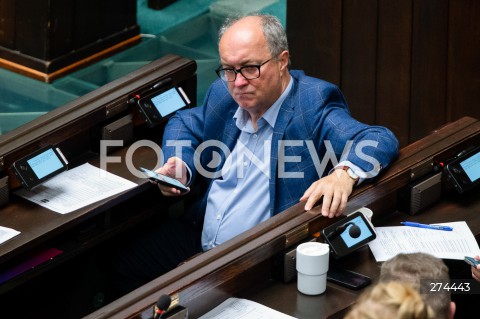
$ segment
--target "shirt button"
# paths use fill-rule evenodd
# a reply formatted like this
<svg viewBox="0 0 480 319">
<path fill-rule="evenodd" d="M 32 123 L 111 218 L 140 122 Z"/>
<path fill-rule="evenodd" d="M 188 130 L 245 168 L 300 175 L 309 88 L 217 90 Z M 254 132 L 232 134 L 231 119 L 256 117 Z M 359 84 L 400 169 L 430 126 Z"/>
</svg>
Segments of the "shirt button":
<svg viewBox="0 0 480 319">
<path fill-rule="evenodd" d="M 219 215 L 216 216 L 217 220 L 220 220 L 221 216 Z"/>
<path fill-rule="evenodd" d="M 246 160 L 243 164 L 245 167 L 248 166 L 248 162 Z"/>
<path fill-rule="evenodd" d="M 255 139 L 259 136 L 257 134 L 253 134 L 253 138 Z"/>
</svg>

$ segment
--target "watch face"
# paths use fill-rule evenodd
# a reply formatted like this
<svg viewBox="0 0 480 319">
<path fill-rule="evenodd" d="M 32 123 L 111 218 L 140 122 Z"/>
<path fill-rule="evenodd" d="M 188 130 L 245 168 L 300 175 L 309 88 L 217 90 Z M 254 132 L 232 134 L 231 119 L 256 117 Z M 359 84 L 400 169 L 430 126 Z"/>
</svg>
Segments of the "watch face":
<svg viewBox="0 0 480 319">
<path fill-rule="evenodd" d="M 348 174 L 351 179 L 354 180 L 354 185 L 356 185 L 357 184 L 359 180 L 359 176 L 355 174 L 351 168 L 348 168 L 347 171 Z"/>
<path fill-rule="evenodd" d="M 358 176 L 354 173 L 352 169 L 348 168 L 347 172 L 351 178 L 356 179 L 358 179 Z"/>
</svg>

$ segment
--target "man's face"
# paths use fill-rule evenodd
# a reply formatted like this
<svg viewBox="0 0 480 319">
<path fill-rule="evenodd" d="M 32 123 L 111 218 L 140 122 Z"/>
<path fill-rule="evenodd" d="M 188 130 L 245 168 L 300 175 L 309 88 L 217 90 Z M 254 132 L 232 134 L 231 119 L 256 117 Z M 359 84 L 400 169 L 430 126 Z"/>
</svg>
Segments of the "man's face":
<svg viewBox="0 0 480 319">
<path fill-rule="evenodd" d="M 235 101 L 244 109 L 252 114 L 262 114 L 276 101 L 283 91 L 284 87 L 282 77 L 286 77 L 282 72 L 282 63 L 276 57 L 272 57 L 257 18 L 251 17 L 239 21 L 233 25 L 225 32 L 220 41 L 219 46 L 219 50 L 222 67 L 238 69 L 246 65 L 259 65 L 272 58 L 274 58 L 260 67 L 260 77 L 255 79 L 247 80 L 242 74 L 237 74 L 235 81 L 230 82 L 226 82 L 230 93 Z"/>
</svg>

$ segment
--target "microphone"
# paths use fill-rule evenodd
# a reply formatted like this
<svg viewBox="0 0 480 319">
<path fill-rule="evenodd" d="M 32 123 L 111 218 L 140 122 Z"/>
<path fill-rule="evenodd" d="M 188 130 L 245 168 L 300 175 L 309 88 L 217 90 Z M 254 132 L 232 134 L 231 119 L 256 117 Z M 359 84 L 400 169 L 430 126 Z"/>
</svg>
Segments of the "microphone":
<svg viewBox="0 0 480 319">
<path fill-rule="evenodd" d="M 128 99 L 127 100 L 127 104 L 131 105 L 135 105 L 140 99 L 143 96 L 158 88 L 164 87 L 168 85 L 172 85 L 173 79 L 169 77 L 156 83 L 149 88 L 146 89 L 139 93 L 129 95 Z"/>
<path fill-rule="evenodd" d="M 157 88 L 163 87 L 169 85 L 173 82 L 172 78 L 169 77 L 154 84 L 149 90 L 153 90 Z"/>
<path fill-rule="evenodd" d="M 133 95 L 127 100 L 127 104 L 132 105 L 136 104 L 140 99 L 141 98 L 139 94 L 135 94 Z"/>
<path fill-rule="evenodd" d="M 347 229 L 347 227 L 351 225 L 352 227 L 349 228 L 349 235 L 353 238 L 357 238 L 360 236 L 361 232 L 360 228 L 354 223 L 352 222 L 348 222 L 337 227 L 333 232 L 328 235 L 328 239 L 332 240 L 339 236 L 342 233 Z"/>
<path fill-rule="evenodd" d="M 171 303 L 171 297 L 167 295 L 163 295 L 161 296 L 160 296 L 157 302 L 154 307 L 154 313 L 153 318 L 156 319 L 160 319 L 164 313 L 169 307 Z"/>
</svg>

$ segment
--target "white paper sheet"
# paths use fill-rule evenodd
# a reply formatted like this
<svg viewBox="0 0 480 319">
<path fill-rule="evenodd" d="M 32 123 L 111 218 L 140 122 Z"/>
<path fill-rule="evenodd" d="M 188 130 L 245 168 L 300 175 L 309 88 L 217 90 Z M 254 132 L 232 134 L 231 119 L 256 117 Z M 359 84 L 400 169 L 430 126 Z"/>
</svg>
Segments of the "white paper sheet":
<svg viewBox="0 0 480 319">
<path fill-rule="evenodd" d="M 442 259 L 454 259 L 463 260 L 465 256 L 474 256 L 480 254 L 480 249 L 473 234 L 464 220 L 459 222 L 443 223 L 435 223 L 438 225 L 447 225 L 453 227 L 453 231 L 445 231 L 406 226 L 376 227 L 377 237 L 374 241 L 370 242 L 369 246 L 377 261 L 384 261 L 389 259 L 400 253 L 408 253 L 421 252 L 428 253 Z"/>
<path fill-rule="evenodd" d="M 137 184 L 87 163 L 70 170 L 63 172 L 30 191 L 25 189 L 18 190 L 16 194 L 53 211 L 63 214 L 69 213 L 93 203 L 117 194 L 137 186 Z"/>
<path fill-rule="evenodd" d="M 240 319 L 295 319 L 295 317 L 290 316 L 255 302 L 245 299 L 233 298 L 229 298 L 218 306 L 199 318 L 200 319 L 229 319 L 233 318 Z"/>
<path fill-rule="evenodd" d="M 0 226 L 0 244 L 3 243 L 19 234 L 20 234 L 20 232 L 11 228 Z"/>
</svg>

